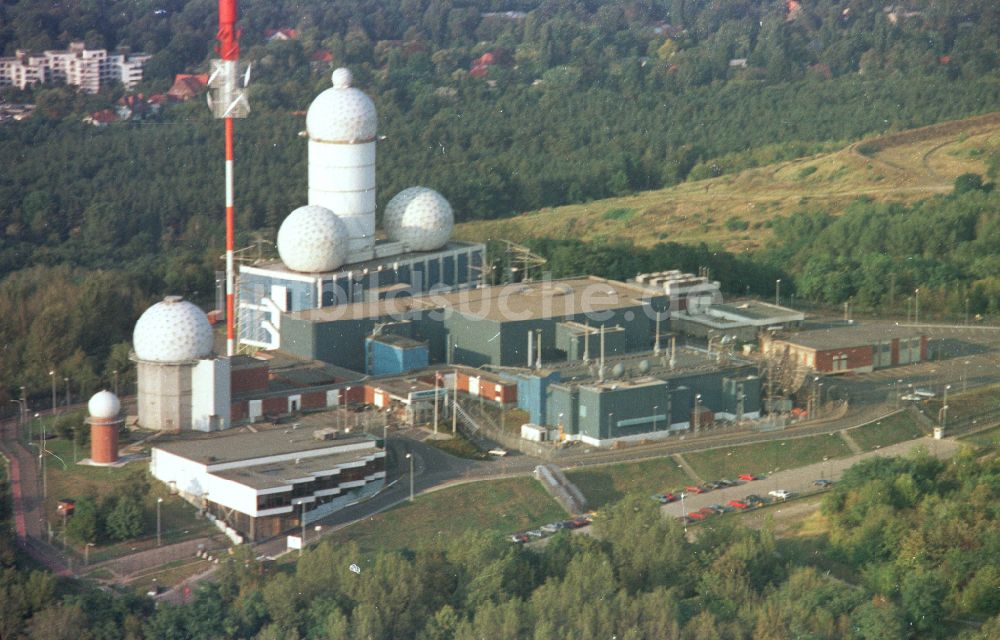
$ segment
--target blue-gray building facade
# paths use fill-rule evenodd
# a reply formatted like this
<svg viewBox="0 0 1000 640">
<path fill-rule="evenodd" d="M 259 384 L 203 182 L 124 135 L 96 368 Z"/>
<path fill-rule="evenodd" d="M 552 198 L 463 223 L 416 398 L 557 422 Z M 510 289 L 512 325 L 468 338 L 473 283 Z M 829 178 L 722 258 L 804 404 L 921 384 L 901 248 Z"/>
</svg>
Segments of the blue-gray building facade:
<svg viewBox="0 0 1000 640">
<path fill-rule="evenodd" d="M 240 266 L 238 286 L 238 316 L 239 340 L 242 344 L 265 349 L 281 349 L 281 314 L 375 300 L 388 296 L 412 296 L 434 291 L 443 292 L 480 286 L 485 255 L 484 244 L 453 241 L 440 250 L 428 252 L 412 252 L 393 256 L 377 257 L 372 260 L 348 265 L 329 273 L 299 273 L 286 268 L 280 261 L 259 265 Z"/>
</svg>

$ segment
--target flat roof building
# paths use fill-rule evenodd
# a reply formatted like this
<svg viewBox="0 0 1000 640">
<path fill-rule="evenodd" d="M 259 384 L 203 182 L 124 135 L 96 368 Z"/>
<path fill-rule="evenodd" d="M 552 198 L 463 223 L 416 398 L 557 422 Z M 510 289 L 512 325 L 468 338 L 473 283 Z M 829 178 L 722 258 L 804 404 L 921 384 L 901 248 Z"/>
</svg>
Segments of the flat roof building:
<svg viewBox="0 0 1000 640">
<path fill-rule="evenodd" d="M 924 361 L 927 357 L 927 336 L 915 328 L 887 325 L 854 325 L 814 329 L 795 333 L 780 333 L 772 336 L 766 335 L 761 336 L 761 351 L 768 358 L 787 358 L 792 364 L 800 365 L 822 373 L 870 372 L 876 369 Z"/>
<path fill-rule="evenodd" d="M 739 342 L 754 342 L 762 331 L 767 330 L 796 328 L 802 325 L 806 314 L 796 310 L 765 302 L 748 299 L 735 301 L 731 303 L 720 303 L 690 311 L 680 312 L 671 315 L 671 329 L 689 335 L 701 337 L 709 337 L 713 335 L 729 336 Z"/>
<path fill-rule="evenodd" d="M 720 360 L 700 350 L 677 349 L 672 368 L 669 354 L 658 357 L 648 353 L 621 356 L 607 359 L 602 376 L 599 363 L 565 363 L 540 371 L 527 371 L 505 374 L 518 381 L 518 406 L 528 412 L 532 423 L 558 428 L 564 439 L 582 441 L 595 446 L 605 446 L 623 438 L 661 438 L 673 433 L 710 427 L 715 417 L 736 421 L 758 417 L 760 413 L 760 382 L 755 364 L 727 357 Z"/>
<path fill-rule="evenodd" d="M 408 297 L 393 297 L 283 314 L 280 321 L 282 350 L 301 358 L 318 359 L 351 369 L 364 370 L 366 362 L 365 340 L 376 328 L 427 343 L 429 362 L 481 366 L 537 366 L 569 359 L 598 356 L 601 326 L 605 326 L 605 347 L 611 354 L 650 349 L 653 343 L 657 311 L 666 309 L 667 295 L 640 286 L 592 277 L 504 285 Z"/>
<path fill-rule="evenodd" d="M 300 423 L 259 430 L 255 433 L 225 433 L 213 437 L 191 438 L 158 444 L 152 448 L 150 468 L 152 475 L 211 516 L 235 539 L 263 540 L 300 526 L 313 522 L 364 496 L 377 492 L 383 486 L 385 475 L 385 453 L 373 438 L 330 428 L 331 421 L 320 415 L 303 417 Z"/>
</svg>

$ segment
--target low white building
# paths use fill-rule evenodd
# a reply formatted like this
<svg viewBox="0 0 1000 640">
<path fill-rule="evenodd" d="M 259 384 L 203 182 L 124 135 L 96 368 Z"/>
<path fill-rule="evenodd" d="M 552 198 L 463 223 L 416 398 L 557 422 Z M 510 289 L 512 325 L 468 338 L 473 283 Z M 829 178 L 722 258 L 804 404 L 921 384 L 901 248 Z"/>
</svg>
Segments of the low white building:
<svg viewBox="0 0 1000 640">
<path fill-rule="evenodd" d="M 283 426 L 252 433 L 227 433 L 212 437 L 190 438 L 157 445 L 152 449 L 150 471 L 153 476 L 224 525 L 231 537 L 235 534 L 252 541 L 264 540 L 294 529 L 316 521 L 382 488 L 385 477 L 385 451 L 369 436 L 340 433 L 332 429 L 317 429 Z"/>
<path fill-rule="evenodd" d="M 15 86 L 22 90 L 35 84 L 46 82 L 63 82 L 68 85 L 79 87 L 84 93 L 97 93 L 103 86 L 113 82 L 121 82 L 127 90 L 134 88 L 142 79 L 143 64 L 151 57 L 146 54 L 132 54 L 124 52 L 109 53 L 106 49 L 86 49 L 84 42 L 72 42 L 68 50 L 48 50 L 40 54 L 34 54 L 19 49 L 13 57 L 0 58 L 0 87 Z"/>
</svg>

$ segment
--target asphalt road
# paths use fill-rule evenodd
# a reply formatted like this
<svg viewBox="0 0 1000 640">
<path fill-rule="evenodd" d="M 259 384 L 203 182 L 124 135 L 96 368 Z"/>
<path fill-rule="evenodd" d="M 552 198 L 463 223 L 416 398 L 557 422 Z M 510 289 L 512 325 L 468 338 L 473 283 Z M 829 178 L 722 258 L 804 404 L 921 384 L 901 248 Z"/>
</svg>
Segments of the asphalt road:
<svg viewBox="0 0 1000 640">
<path fill-rule="evenodd" d="M 779 471 L 759 480 L 746 482 L 736 486 L 711 491 L 701 494 L 690 494 L 685 497 L 683 504 L 679 501 L 661 506 L 664 515 L 676 517 L 715 504 L 725 505 L 729 500 L 741 499 L 750 494 L 765 496 L 771 491 L 781 489 L 792 492 L 793 496 L 816 492 L 818 488 L 813 484 L 816 479 L 839 480 L 844 471 L 859 461 L 873 457 L 901 456 L 921 447 L 936 457 L 944 459 L 950 457 L 962 447 L 958 441 L 946 439 L 940 440 L 925 437 L 920 439 L 895 444 L 875 450 L 829 460 L 793 469 Z"/>
</svg>

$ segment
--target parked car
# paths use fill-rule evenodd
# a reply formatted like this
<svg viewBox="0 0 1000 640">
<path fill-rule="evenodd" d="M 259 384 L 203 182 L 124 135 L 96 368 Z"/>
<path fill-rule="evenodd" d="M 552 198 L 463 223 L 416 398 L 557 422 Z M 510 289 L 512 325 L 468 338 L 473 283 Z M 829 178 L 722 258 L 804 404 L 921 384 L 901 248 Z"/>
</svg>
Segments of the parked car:
<svg viewBox="0 0 1000 640">
<path fill-rule="evenodd" d="M 543 532 L 550 533 L 554 533 L 561 529 L 561 523 L 548 523 L 540 527 Z"/>
<path fill-rule="evenodd" d="M 576 517 L 565 522 L 566 527 L 572 529 L 576 529 L 588 526 L 591 522 L 585 518 L 581 517 Z"/>
<path fill-rule="evenodd" d="M 760 479 L 759 477 L 752 474 L 742 474 L 738 476 L 738 479 L 744 481 L 754 481 Z"/>
<path fill-rule="evenodd" d="M 704 487 L 696 485 L 686 486 L 685 490 L 687 493 L 700 494 L 707 492 Z"/>
<path fill-rule="evenodd" d="M 680 498 L 672 492 L 667 492 L 661 496 L 669 503 L 674 502 Z"/>
<path fill-rule="evenodd" d="M 691 520 L 703 520 L 706 516 L 702 513 L 698 511 L 688 512 L 687 517 Z"/>
<path fill-rule="evenodd" d="M 776 490 L 769 491 L 767 495 L 783 500 L 787 499 L 792 496 L 792 492 L 782 489 L 774 489 Z"/>
<path fill-rule="evenodd" d="M 812 483 L 816 486 L 824 488 L 831 486 L 833 483 L 833 481 L 829 479 L 817 479 Z"/>
<path fill-rule="evenodd" d="M 515 543 L 524 543 L 529 541 L 529 536 L 525 533 L 518 533 L 511 535 L 510 540 Z"/>
<path fill-rule="evenodd" d="M 717 514 L 721 515 L 727 512 L 727 508 L 723 505 L 719 504 L 713 504 L 706 507 L 712 510 Z"/>
<path fill-rule="evenodd" d="M 530 537 L 540 538 L 543 536 L 543 532 L 541 530 L 537 529 L 533 529 L 526 532 Z"/>
<path fill-rule="evenodd" d="M 744 500 L 749 506 L 754 507 L 759 507 L 767 505 L 767 500 L 755 494 L 751 494 L 746 496 Z"/>
<path fill-rule="evenodd" d="M 716 482 L 724 487 L 729 487 L 736 486 L 737 482 L 726 478 L 722 478 Z"/>
<path fill-rule="evenodd" d="M 717 515 L 717 512 L 713 508 L 709 507 L 704 507 L 698 510 L 698 512 L 701 513 L 707 517 Z"/>
<path fill-rule="evenodd" d="M 734 499 L 727 502 L 728 505 L 734 508 L 742 510 L 749 508 L 749 506 L 745 501 Z"/>
</svg>

